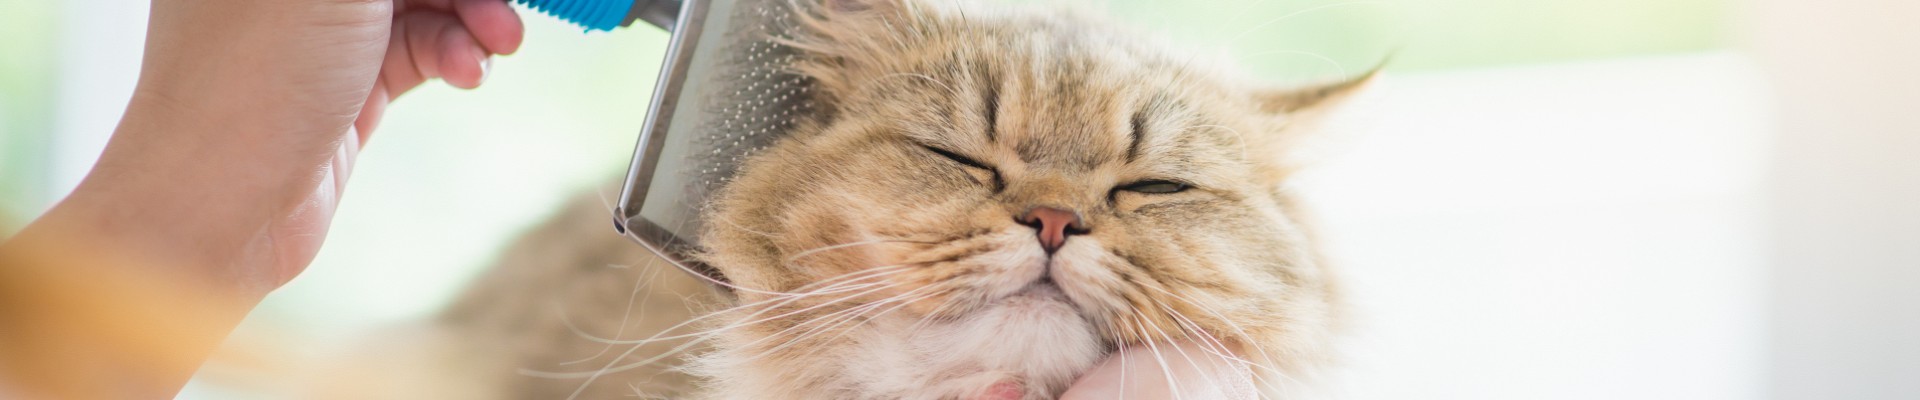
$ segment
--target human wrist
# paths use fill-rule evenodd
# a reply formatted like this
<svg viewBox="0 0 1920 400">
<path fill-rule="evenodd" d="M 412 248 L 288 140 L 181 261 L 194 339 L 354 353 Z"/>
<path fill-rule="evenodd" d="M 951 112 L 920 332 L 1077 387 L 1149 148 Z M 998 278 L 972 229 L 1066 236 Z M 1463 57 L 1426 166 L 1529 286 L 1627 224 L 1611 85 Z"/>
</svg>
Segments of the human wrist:
<svg viewBox="0 0 1920 400">
<path fill-rule="evenodd" d="M 231 302 L 252 304 L 262 298 L 277 285 L 274 278 L 260 273 L 259 260 L 250 260 L 248 248 L 267 224 L 257 210 L 223 204 L 206 197 L 181 195 L 182 190 L 167 192 L 142 189 L 152 183 L 133 183 L 136 179 L 94 179 L 90 178 L 21 234 L 33 233 L 43 243 L 52 243 L 68 249 L 78 249 L 80 243 L 97 243 L 91 254 L 71 254 L 100 268 L 100 273 L 118 273 L 167 274 L 180 284 L 208 289 Z"/>
<path fill-rule="evenodd" d="M 325 162 L 265 159 L 244 147 L 263 148 L 273 145 L 238 145 L 240 124 L 198 114 L 194 110 L 156 105 L 138 95 L 94 168 L 73 192 L 43 218 L 69 235 L 91 237 L 105 243 L 117 243 L 115 250 L 144 258 L 164 261 L 199 279 L 243 287 L 248 296 L 260 296 L 285 279 L 262 274 L 276 260 L 256 254 L 257 243 L 274 222 L 291 212 L 315 188 L 315 165 Z"/>
<path fill-rule="evenodd" d="M 86 399 L 170 397 L 233 326 L 257 303 L 265 292 L 254 285 L 232 283 L 233 278 L 203 264 L 219 262 L 194 241 L 156 239 L 183 235 L 161 229 L 144 229 L 145 235 L 121 234 L 127 225 L 111 221 L 124 214 L 107 214 L 89 206 L 85 195 L 60 204 L 0 246 L 0 330 L 8 340 L 0 340 L 0 381 L 8 381 L 29 398 L 61 398 Z"/>
</svg>

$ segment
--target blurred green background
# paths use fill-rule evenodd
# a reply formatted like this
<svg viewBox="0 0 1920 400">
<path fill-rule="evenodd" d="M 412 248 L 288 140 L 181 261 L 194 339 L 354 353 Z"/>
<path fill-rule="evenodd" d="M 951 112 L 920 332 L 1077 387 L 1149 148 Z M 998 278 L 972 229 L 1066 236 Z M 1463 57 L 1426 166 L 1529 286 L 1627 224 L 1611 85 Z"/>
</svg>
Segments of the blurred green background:
<svg viewBox="0 0 1920 400">
<path fill-rule="evenodd" d="M 545 214 L 556 202 L 584 189 L 602 188 L 624 170 L 665 45 L 666 35 L 650 26 L 590 35 L 546 17 L 523 12 L 530 28 L 523 52 L 497 61 L 487 85 L 471 94 L 433 84 L 406 95 L 395 106 L 365 155 L 325 251 L 312 269 L 274 297 L 255 314 L 255 321 L 319 332 L 340 331 L 426 312 L 454 291 L 514 233 Z M 1727 46 L 1730 8 L 1723 0 L 1413 0 L 1391 1 L 1284 0 L 1181 1 L 1115 0 L 1103 6 L 1149 31 L 1162 32 L 1201 49 L 1226 52 L 1274 81 L 1303 80 L 1366 69 L 1393 52 L 1392 71 L 1411 72 L 1710 50 Z M 61 48 L 61 21 L 85 20 L 65 14 L 81 7 L 62 1 L 0 0 L 0 236 L 30 219 L 61 195 L 49 172 L 54 135 L 102 135 L 106 133 L 59 131 L 55 107 L 63 83 L 92 77 L 62 75 L 67 53 L 86 49 Z M 116 110 L 124 104 L 83 104 Z"/>
<path fill-rule="evenodd" d="M 0 16 L 0 238 L 4 236 L 14 228 L 16 223 L 38 212 L 46 202 L 44 169 L 46 161 L 44 156 L 50 129 L 51 103 L 55 60 L 53 15 L 58 5 L 46 2 L 24 1 L 7 1 Z"/>
</svg>

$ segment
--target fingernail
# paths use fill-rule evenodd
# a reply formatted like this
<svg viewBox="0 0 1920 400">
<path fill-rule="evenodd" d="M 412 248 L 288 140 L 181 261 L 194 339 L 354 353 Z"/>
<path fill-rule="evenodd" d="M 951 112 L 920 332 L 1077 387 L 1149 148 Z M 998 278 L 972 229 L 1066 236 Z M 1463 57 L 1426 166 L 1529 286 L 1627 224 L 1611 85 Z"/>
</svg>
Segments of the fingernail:
<svg viewBox="0 0 1920 400">
<path fill-rule="evenodd" d="M 492 58 L 485 55 L 481 55 L 479 65 L 481 74 L 478 83 L 484 83 L 490 74 Z"/>
</svg>

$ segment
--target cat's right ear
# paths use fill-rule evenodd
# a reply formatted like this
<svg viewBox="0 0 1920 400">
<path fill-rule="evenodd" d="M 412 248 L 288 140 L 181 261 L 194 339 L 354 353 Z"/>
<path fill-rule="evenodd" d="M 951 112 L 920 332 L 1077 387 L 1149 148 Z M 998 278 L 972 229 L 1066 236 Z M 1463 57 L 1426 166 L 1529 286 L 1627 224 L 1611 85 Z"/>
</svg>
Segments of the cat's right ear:
<svg viewBox="0 0 1920 400">
<path fill-rule="evenodd" d="M 1256 94 L 1256 101 L 1263 112 L 1274 115 L 1282 115 L 1294 118 L 1307 118 L 1323 114 L 1328 110 L 1348 99 L 1375 81 L 1381 69 L 1377 67 L 1361 76 L 1302 87 L 1293 87 L 1266 91 Z"/>
<path fill-rule="evenodd" d="M 1359 76 L 1319 84 L 1262 91 L 1255 94 L 1255 103 L 1260 112 L 1280 122 L 1271 135 L 1262 135 L 1261 146 L 1288 154 L 1279 160 L 1272 170 L 1262 174 L 1264 183 L 1278 187 L 1285 182 L 1292 173 L 1312 163 L 1316 139 L 1324 136 L 1315 133 L 1318 127 L 1334 110 L 1377 80 L 1381 68 L 1377 67 Z"/>
</svg>

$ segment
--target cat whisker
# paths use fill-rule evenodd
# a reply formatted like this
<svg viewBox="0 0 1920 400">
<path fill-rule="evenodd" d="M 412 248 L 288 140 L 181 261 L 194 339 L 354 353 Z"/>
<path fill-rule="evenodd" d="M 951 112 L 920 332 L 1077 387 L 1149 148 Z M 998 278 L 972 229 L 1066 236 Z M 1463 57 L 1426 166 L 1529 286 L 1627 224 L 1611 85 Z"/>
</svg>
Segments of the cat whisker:
<svg viewBox="0 0 1920 400">
<path fill-rule="evenodd" d="M 1257 363 L 1232 354 L 1231 350 L 1215 336 L 1188 317 L 1164 303 L 1160 303 L 1160 307 L 1172 317 L 1175 323 L 1180 324 L 1184 329 L 1183 336 L 1202 345 L 1201 350 L 1217 357 L 1224 361 L 1246 367 L 1250 369 L 1259 369 L 1268 372 L 1268 374 L 1257 373 L 1252 375 L 1253 382 L 1258 383 L 1267 381 L 1266 375 L 1271 374 L 1286 379 L 1285 373 L 1275 368 Z M 1250 340 L 1249 337 L 1242 340 Z M 1193 337 L 1198 334 L 1198 338 Z"/>
<path fill-rule="evenodd" d="M 866 311 L 877 307 L 879 303 L 871 303 L 851 307 L 818 316 L 796 324 L 775 333 L 749 343 L 739 347 L 748 348 L 777 339 L 785 337 L 796 330 L 800 330 L 799 335 L 787 338 L 780 344 L 759 352 L 744 359 L 749 360 L 758 359 L 775 353 L 812 336 L 823 329 L 838 325 L 838 321 L 849 320 L 855 318 Z"/>
<path fill-rule="evenodd" d="M 1253 362 L 1232 354 L 1228 346 L 1211 333 L 1192 320 L 1176 310 L 1162 306 L 1165 310 L 1184 331 L 1183 336 L 1202 345 L 1202 350 L 1228 361 L 1246 365 L 1250 367 L 1257 367 L 1266 368 L 1268 367 Z"/>
<path fill-rule="evenodd" d="M 1121 376 L 1119 380 L 1121 384 L 1121 390 L 1117 397 L 1122 400 L 1126 399 L 1126 390 L 1128 379 L 1129 367 L 1128 369 L 1129 360 L 1125 346 L 1116 346 L 1116 352 L 1120 358 L 1121 367 Z M 1117 323 L 1109 320 L 1108 324 L 1113 331 L 1119 331 Z"/>
<path fill-rule="evenodd" d="M 705 274 L 690 269 L 677 263 L 668 263 L 700 279 L 713 284 L 734 289 L 743 292 L 773 296 L 790 296 L 805 295 L 805 293 L 795 293 L 770 290 L 753 289 L 714 279 Z M 853 272 L 846 275 L 869 273 L 876 269 L 884 269 L 905 268 L 909 265 L 894 265 L 890 266 L 876 267 Z M 815 285 L 826 281 L 825 279 L 821 282 L 816 282 Z M 808 286 L 802 286 L 803 289 Z"/>
<path fill-rule="evenodd" d="M 1174 299 L 1182 301 L 1189 306 L 1209 314 L 1216 320 L 1228 326 L 1240 337 L 1244 338 L 1244 342 L 1248 345 L 1262 358 L 1270 362 L 1276 360 L 1272 353 L 1260 345 L 1260 341 L 1231 319 L 1195 300 L 1158 287 L 1148 286 L 1148 288 L 1158 291 Z"/>
<path fill-rule="evenodd" d="M 895 305 L 869 316 L 843 321 L 840 325 L 849 322 L 859 321 L 850 326 L 846 329 L 841 330 L 839 334 L 827 339 L 828 342 L 835 341 L 842 337 L 853 332 L 852 327 L 856 327 L 861 323 L 883 316 L 905 306 L 936 296 L 941 293 L 937 291 L 933 291 L 910 299 L 898 300 Z M 801 356 L 810 356 L 823 350 L 825 347 L 817 347 Z M 839 328 L 837 326 L 828 328 L 829 329 Z"/>
<path fill-rule="evenodd" d="M 560 373 L 522 369 L 520 373 L 531 376 L 555 378 L 577 378 L 584 375 L 586 380 L 569 396 L 568 400 L 574 399 L 596 380 L 600 377 L 605 375 L 634 369 L 675 356 L 708 340 L 725 329 L 708 330 L 698 338 L 679 345 L 666 352 L 647 359 L 622 365 L 619 363 L 639 350 L 646 343 L 657 341 L 653 338 L 634 344 L 627 350 L 603 367 L 590 373 Z M 857 297 L 870 292 L 861 292 L 824 304 L 829 304 Z M 800 298 L 790 298 L 782 301 L 794 301 Z M 873 290 L 884 289 L 888 286 L 884 286 Z M 675 327 L 687 324 L 683 323 Z"/>
<path fill-rule="evenodd" d="M 1232 352 L 1212 334 L 1176 309 L 1158 299 L 1149 298 L 1159 308 L 1172 319 L 1184 339 L 1191 340 L 1203 346 L 1201 350 L 1207 351 L 1230 361 L 1246 361 L 1238 357 L 1226 355 Z"/>
<path fill-rule="evenodd" d="M 642 344 L 647 342 L 713 335 L 724 331 L 792 316 L 837 303 L 850 300 L 875 292 L 896 286 L 897 284 L 882 282 L 859 283 L 853 286 L 866 290 L 848 295 L 839 297 L 834 300 L 773 316 L 732 323 L 718 328 L 683 334 L 645 339 L 641 341 L 627 342 L 631 344 Z M 734 311 L 746 309 L 752 306 L 777 301 L 777 304 L 761 308 L 753 313 L 746 315 L 741 319 L 749 319 L 771 311 L 783 306 L 800 300 L 805 297 L 790 297 L 770 299 L 750 305 L 731 308 L 701 317 L 715 316 Z M 661 333 L 667 333 L 687 324 L 682 323 Z M 874 275 L 877 277 L 886 275 Z"/>
<path fill-rule="evenodd" d="M 662 399 L 667 399 L 667 397 L 647 393 L 646 391 L 637 385 L 628 382 L 628 388 L 633 392 L 630 396 L 638 398 L 651 400 Z"/>
<path fill-rule="evenodd" d="M 913 294 L 916 290 L 903 293 L 875 302 L 853 306 L 848 308 L 817 316 L 797 323 L 782 330 L 771 334 L 766 337 L 740 347 L 748 347 L 783 336 L 797 329 L 807 328 L 801 335 L 802 337 L 830 321 L 836 321 L 845 316 L 856 315 L 864 308 L 870 308 L 892 299 Z M 825 304 L 808 308 L 813 309 L 832 304 Z M 812 324 L 816 328 L 808 328 Z"/>
<path fill-rule="evenodd" d="M 617 207 L 613 205 L 613 201 L 606 191 L 607 187 L 602 187 L 598 190 L 595 190 L 596 197 L 602 204 L 605 211 L 611 216 L 618 217 Z"/>
<path fill-rule="evenodd" d="M 554 303 L 555 310 L 563 326 L 578 336 L 584 337 L 597 342 L 605 341 L 611 346 L 611 339 L 601 339 L 599 336 L 591 334 L 580 328 L 573 322 L 568 312 L 567 313 L 560 301 L 556 300 Z"/>
<path fill-rule="evenodd" d="M 1311 57 L 1323 63 L 1333 67 L 1338 77 L 1345 77 L 1349 76 L 1349 69 L 1342 63 L 1332 58 L 1322 54 L 1303 50 L 1278 50 L 1244 55 L 1245 58 L 1251 58 L 1269 55 L 1283 54 L 1298 55 Z"/>
<path fill-rule="evenodd" d="M 780 345 L 762 352 L 751 358 L 756 359 L 774 354 L 788 347 L 796 345 L 821 334 L 828 332 L 854 321 L 862 321 L 876 318 L 900 307 L 936 294 L 932 293 L 919 294 L 915 297 L 908 298 L 929 287 L 922 288 L 907 292 L 872 303 L 851 308 L 854 312 L 838 318 L 834 321 L 822 321 L 819 326 L 797 336 Z M 869 316 L 864 315 L 883 306 L 898 302 L 895 306 Z M 829 341 L 838 339 L 852 330 L 842 330 L 841 334 L 829 339 Z M 779 337 L 780 333 L 768 337 Z M 802 326 L 807 323 L 803 323 L 795 326 Z"/>
<path fill-rule="evenodd" d="M 702 342 L 697 340 L 682 344 L 666 352 L 642 361 L 616 367 L 615 366 L 619 361 L 629 356 L 642 346 L 634 346 L 604 367 L 590 373 L 583 372 L 567 373 L 540 371 L 522 368 L 518 372 L 523 375 L 553 379 L 574 379 L 583 378 L 587 379 L 566 399 L 572 400 L 577 398 L 588 387 L 601 376 L 633 369 L 675 356 L 684 351 L 698 345 Z"/>
<path fill-rule="evenodd" d="M 807 289 L 825 282 L 831 282 L 836 279 L 850 282 L 864 280 L 876 277 L 888 276 L 903 272 L 911 267 L 911 265 L 893 265 L 891 266 L 876 267 L 841 275 L 831 278 L 824 279 L 820 282 L 802 286 L 796 290 Z M 797 292 L 774 297 L 804 297 L 858 290 L 844 287 L 838 288 L 824 288 L 814 290 Z"/>
<path fill-rule="evenodd" d="M 1237 336 L 1258 355 L 1267 362 L 1273 362 L 1278 360 L 1272 353 L 1260 345 L 1260 341 L 1251 335 L 1237 323 L 1202 303 L 1181 295 L 1156 287 L 1150 287 L 1172 298 L 1183 302 L 1189 306 L 1210 314 L 1216 320 L 1221 322 L 1234 331 Z M 1249 365 L 1256 366 L 1276 377 L 1289 383 L 1304 384 L 1304 382 L 1292 377 L 1290 373 L 1276 366 L 1259 363 L 1248 360 Z M 1262 383 L 1266 381 L 1265 375 L 1258 378 Z M 1239 358 L 1245 360 L 1245 356 Z"/>
<path fill-rule="evenodd" d="M 621 313 L 621 321 L 612 339 L 621 340 L 629 325 L 633 312 L 634 305 L 639 298 L 643 287 L 646 287 L 647 297 L 651 297 L 653 293 L 653 286 L 645 284 L 659 275 L 660 269 L 650 267 L 660 259 L 654 258 L 649 263 L 649 267 L 639 274 L 630 295 L 629 299 Z M 601 357 L 613 349 L 615 343 L 607 343 L 593 355 L 580 359 L 560 363 L 560 365 L 571 365 L 586 362 Z M 571 323 L 566 323 L 568 329 L 577 332 L 582 331 Z M 644 321 L 647 308 L 642 308 L 638 317 Z M 567 318 L 565 310 L 560 310 L 563 320 Z"/>
<path fill-rule="evenodd" d="M 1169 341 L 1169 346 L 1192 367 L 1194 372 L 1200 375 L 1202 379 L 1206 381 L 1208 387 L 1218 388 L 1223 387 L 1215 375 L 1196 360 L 1181 346 L 1171 343 L 1174 337 L 1152 320 L 1143 318 L 1143 324 L 1146 328 L 1150 328 L 1162 338 Z M 1149 297 L 1149 301 L 1153 301 L 1163 309 L 1165 307 Z M 1184 330 L 1179 330 L 1183 336 L 1190 338 Z M 1171 366 L 1163 364 L 1163 367 L 1171 368 Z M 1177 388 L 1173 388 L 1177 394 Z"/>
<path fill-rule="evenodd" d="M 668 264 L 690 275 L 714 285 L 731 289 L 738 292 L 773 295 L 782 294 L 777 292 L 745 287 L 728 282 L 719 280 L 709 276 L 705 273 L 693 269 L 678 262 L 668 262 Z M 629 240 L 644 244 L 651 242 L 637 236 L 639 232 L 627 228 L 623 233 Z M 607 208 L 609 214 L 618 220 L 619 216 L 617 210 L 607 200 L 603 191 L 600 196 L 603 203 Z M 675 230 L 683 228 L 691 220 L 683 220 L 676 224 Z"/>
<path fill-rule="evenodd" d="M 597 337 L 578 330 L 574 332 L 593 341 L 616 344 L 641 344 L 694 337 L 704 335 L 707 331 L 667 336 L 662 336 L 710 318 L 716 318 L 737 311 L 745 310 L 772 303 L 777 303 L 742 318 L 752 318 L 780 306 L 797 301 L 809 296 L 849 291 L 887 285 L 883 282 L 875 282 L 859 283 L 864 280 L 888 276 L 904 270 L 894 270 L 888 273 L 876 274 L 846 280 L 821 288 L 817 293 L 775 297 L 708 313 L 688 320 L 662 330 L 660 333 L 646 339 L 630 340 L 616 340 Z M 736 324 L 742 326 L 780 318 L 786 315 L 781 315 Z M 719 329 L 730 329 L 739 327 L 730 325 Z M 861 294 L 855 294 L 846 298 L 856 297 Z"/>
<path fill-rule="evenodd" d="M 1232 353 L 1225 343 L 1212 334 L 1204 331 L 1196 324 L 1184 317 L 1180 317 L 1181 323 L 1185 324 L 1200 332 L 1200 342 L 1207 346 L 1203 350 L 1228 361 L 1274 373 L 1282 373 L 1278 369 L 1249 360 Z"/>
<path fill-rule="evenodd" d="M 1334 8 L 1362 5 L 1397 5 L 1390 1 L 1379 1 L 1369 0 L 1367 1 L 1350 1 L 1320 5 L 1299 10 L 1272 18 L 1254 26 L 1234 36 L 1222 43 L 1237 43 L 1245 37 L 1271 25 L 1302 15 Z"/>
<path fill-rule="evenodd" d="M 1116 337 L 1112 339 L 1102 339 L 1112 346 L 1112 354 L 1109 356 L 1119 358 L 1120 367 L 1120 376 L 1118 380 L 1120 388 L 1120 392 L 1116 394 L 1116 399 L 1124 400 L 1126 396 L 1125 390 L 1128 382 L 1128 359 L 1126 353 L 1127 347 L 1123 341 Z M 1106 332 L 1111 332 L 1115 335 L 1122 331 L 1119 325 L 1114 318 L 1098 318 L 1100 323 L 1104 326 Z"/>
<path fill-rule="evenodd" d="M 893 311 L 929 298 L 937 296 L 940 294 L 937 290 L 925 293 L 913 298 L 901 300 L 888 300 L 895 303 L 895 305 L 866 318 L 868 320 L 882 316 Z M 840 336 L 843 336 L 851 331 L 843 331 Z M 921 289 L 927 289 L 926 286 Z M 882 305 L 887 301 L 883 301 Z"/>
<path fill-rule="evenodd" d="M 630 356 L 636 351 L 643 347 L 644 343 L 636 343 L 607 365 L 597 370 L 589 372 L 562 372 L 544 371 L 522 368 L 518 372 L 523 375 L 554 379 L 575 379 L 584 378 L 588 380 L 582 383 L 581 388 L 588 386 L 597 378 L 606 374 L 616 373 L 641 367 L 675 356 L 714 337 L 718 333 L 709 333 L 681 344 L 660 354 L 650 358 L 618 366 L 613 365 Z"/>
<path fill-rule="evenodd" d="M 1136 334 L 1141 338 L 1141 342 L 1147 346 L 1150 354 L 1154 357 L 1168 386 L 1169 392 L 1174 394 L 1176 400 L 1182 399 L 1182 395 L 1177 380 L 1173 375 L 1170 365 L 1155 342 L 1150 337 L 1144 329 L 1144 318 L 1135 306 L 1129 319 L 1135 322 L 1130 324 Z"/>
<path fill-rule="evenodd" d="M 676 262 L 667 263 L 688 274 L 715 286 L 725 287 L 738 292 L 773 295 L 778 295 L 783 293 L 746 287 L 719 280 L 709 276 L 704 272 L 695 270 L 680 263 Z M 649 242 L 636 236 L 638 233 L 632 230 L 628 230 L 625 237 L 638 243 L 649 243 Z"/>
<path fill-rule="evenodd" d="M 730 330 L 796 315 L 850 300 L 897 286 L 889 284 L 838 298 L 831 301 L 791 311 L 778 315 L 745 322 L 739 322 L 689 335 L 700 336 L 711 336 Z M 773 309 L 772 307 L 749 315 L 748 318 Z M 784 306 L 784 302 L 773 307 Z"/>
<path fill-rule="evenodd" d="M 901 239 L 876 239 L 872 240 L 868 240 L 825 246 L 798 252 L 786 258 L 783 262 L 787 264 L 791 264 L 800 259 L 822 252 L 848 248 L 869 245 L 893 243 L 932 244 L 938 244 L 934 242 L 920 241 Z"/>
<path fill-rule="evenodd" d="M 908 329 L 907 334 L 909 336 L 915 335 L 923 328 L 937 319 L 940 314 L 953 305 L 958 303 L 952 298 L 944 301 L 925 315 L 917 322 Z"/>
<path fill-rule="evenodd" d="M 846 291 L 845 289 L 828 290 L 824 288 L 816 290 L 806 290 L 838 281 L 866 280 L 875 276 L 886 276 L 902 272 L 913 267 L 913 264 L 898 264 L 896 265 L 877 266 L 822 279 L 812 283 L 795 288 L 795 292 L 777 294 L 776 297 L 802 297 Z"/>
</svg>

